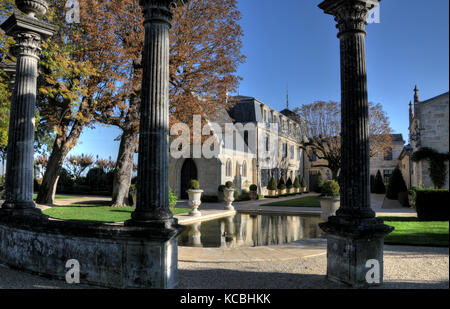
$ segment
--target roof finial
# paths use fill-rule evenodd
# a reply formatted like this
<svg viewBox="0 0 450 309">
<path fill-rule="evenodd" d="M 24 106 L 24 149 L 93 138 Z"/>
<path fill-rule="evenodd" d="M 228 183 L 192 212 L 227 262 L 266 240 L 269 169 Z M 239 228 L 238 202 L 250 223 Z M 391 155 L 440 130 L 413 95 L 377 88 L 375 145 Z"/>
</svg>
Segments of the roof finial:
<svg viewBox="0 0 450 309">
<path fill-rule="evenodd" d="M 289 109 L 289 87 L 287 83 L 287 91 L 286 104 L 288 111 Z"/>
<path fill-rule="evenodd" d="M 419 91 L 418 87 L 416 84 L 414 91 L 415 95 L 414 96 L 414 103 L 418 103 L 420 102 Z"/>
</svg>

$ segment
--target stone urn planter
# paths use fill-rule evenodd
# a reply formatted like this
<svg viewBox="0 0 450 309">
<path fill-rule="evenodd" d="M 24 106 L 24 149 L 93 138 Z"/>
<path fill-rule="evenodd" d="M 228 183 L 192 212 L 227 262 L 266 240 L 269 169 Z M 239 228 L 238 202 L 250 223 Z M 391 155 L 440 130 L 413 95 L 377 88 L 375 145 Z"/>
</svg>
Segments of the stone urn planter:
<svg viewBox="0 0 450 309">
<path fill-rule="evenodd" d="M 201 212 L 198 209 L 201 204 L 201 198 L 204 191 L 202 190 L 195 190 L 191 189 L 187 191 L 189 197 L 189 201 L 188 203 L 192 210 L 190 213 L 190 216 L 197 217 L 201 216 Z"/>
<path fill-rule="evenodd" d="M 282 195 L 286 194 L 286 189 L 279 189 L 278 192 L 279 195 Z"/>
<path fill-rule="evenodd" d="M 226 210 L 235 210 L 235 209 L 232 204 L 234 201 L 234 194 L 235 190 L 231 183 L 227 183 L 227 185 L 224 189 L 224 199 L 226 203 L 225 211 Z"/>
<path fill-rule="evenodd" d="M 30 17 L 34 18 L 42 16 L 47 12 L 48 8 L 48 3 L 44 0 L 16 0 L 16 4 L 19 9 L 20 10 L 24 13 Z"/>
<path fill-rule="evenodd" d="M 189 189 L 187 192 L 189 197 L 189 201 L 188 203 L 192 210 L 190 213 L 190 216 L 197 217 L 201 216 L 201 212 L 197 210 L 201 204 L 201 197 L 204 191 L 200 189 L 200 185 L 198 181 L 196 180 L 191 180 L 190 183 Z"/>
<path fill-rule="evenodd" d="M 340 208 L 340 187 L 337 181 L 331 180 L 325 183 L 322 188 L 322 195 L 319 199 L 321 207 L 322 212 L 321 217 L 323 221 L 328 221 L 328 218 L 336 215 L 336 211 Z"/>
<path fill-rule="evenodd" d="M 336 211 L 340 208 L 340 197 L 319 197 L 321 209 L 322 210 L 321 219 L 328 222 L 328 218 L 336 215 Z"/>
</svg>

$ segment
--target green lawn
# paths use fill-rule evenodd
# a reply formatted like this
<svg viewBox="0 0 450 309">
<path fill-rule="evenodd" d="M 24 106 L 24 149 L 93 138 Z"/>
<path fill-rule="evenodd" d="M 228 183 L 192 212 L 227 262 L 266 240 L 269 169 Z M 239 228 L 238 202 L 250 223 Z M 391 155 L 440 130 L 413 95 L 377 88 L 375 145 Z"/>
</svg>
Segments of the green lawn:
<svg viewBox="0 0 450 309">
<path fill-rule="evenodd" d="M 295 207 L 319 207 L 320 209 L 320 201 L 316 198 L 318 197 L 313 197 L 309 196 L 311 197 L 304 197 L 296 199 L 289 200 L 270 203 L 261 205 L 262 206 L 276 206 Z"/>
<path fill-rule="evenodd" d="M 403 245 L 424 246 L 447 247 L 449 246 L 449 222 L 422 222 L 415 218 L 391 217 L 381 217 L 385 220 L 385 224 L 395 227 L 395 231 L 385 238 L 385 243 L 393 245 Z"/>
<path fill-rule="evenodd" d="M 112 223 L 123 222 L 131 219 L 131 214 L 133 211 L 133 207 L 114 208 L 110 207 L 111 202 L 97 202 L 91 204 L 89 203 L 76 204 L 62 207 L 53 207 L 44 211 L 44 214 L 56 219 L 82 221 L 88 221 L 106 223 Z M 171 211 L 175 214 L 188 213 L 191 209 L 174 209 Z"/>
</svg>

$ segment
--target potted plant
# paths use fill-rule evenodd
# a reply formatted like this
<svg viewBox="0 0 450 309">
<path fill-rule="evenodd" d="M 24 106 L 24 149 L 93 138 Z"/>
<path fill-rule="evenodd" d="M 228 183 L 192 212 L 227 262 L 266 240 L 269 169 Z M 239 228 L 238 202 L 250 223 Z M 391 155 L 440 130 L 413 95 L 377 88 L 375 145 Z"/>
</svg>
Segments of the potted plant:
<svg viewBox="0 0 450 309">
<path fill-rule="evenodd" d="M 300 182 L 298 177 L 298 175 L 295 179 L 293 185 L 295 194 L 296 193 L 300 193 Z"/>
<path fill-rule="evenodd" d="M 328 218 L 336 215 L 336 211 L 340 208 L 340 187 L 337 181 L 331 180 L 325 183 L 322 187 L 322 193 L 319 199 L 322 211 L 321 218 L 327 222 Z"/>
<path fill-rule="evenodd" d="M 287 194 L 286 193 L 286 186 L 285 182 L 283 178 L 281 178 L 278 184 L 278 194 L 281 195 Z"/>
<path fill-rule="evenodd" d="M 234 196 L 235 190 L 233 182 L 229 181 L 225 184 L 224 193 L 224 199 L 227 204 L 225 208 L 225 210 L 235 210 L 232 204 L 234 202 L 235 198 Z"/>
<path fill-rule="evenodd" d="M 289 178 L 286 184 L 287 192 L 289 194 L 295 193 L 294 192 L 294 190 L 293 183 L 291 179 L 292 178 Z"/>
<path fill-rule="evenodd" d="M 269 182 L 268 187 L 267 185 L 268 194 L 270 197 L 274 197 L 277 196 L 278 190 L 277 184 L 274 178 L 275 177 L 272 177 Z"/>
<path fill-rule="evenodd" d="M 302 180 L 300 185 L 301 191 L 302 192 L 304 193 L 307 192 L 307 185 L 306 181 L 304 177 L 302 177 Z"/>
<path fill-rule="evenodd" d="M 189 198 L 189 205 L 192 209 L 191 213 L 190 211 L 190 216 L 192 216 L 196 217 L 201 216 L 201 212 L 197 210 L 199 209 L 198 208 L 201 204 L 201 198 L 202 194 L 204 191 L 200 189 L 200 185 L 198 181 L 196 180 L 191 180 L 190 183 L 189 190 L 187 191 Z"/>
<path fill-rule="evenodd" d="M 251 184 L 249 190 L 250 188 L 250 198 L 253 200 L 257 200 L 258 195 L 257 194 L 258 189 L 257 185 L 253 184 Z"/>
</svg>

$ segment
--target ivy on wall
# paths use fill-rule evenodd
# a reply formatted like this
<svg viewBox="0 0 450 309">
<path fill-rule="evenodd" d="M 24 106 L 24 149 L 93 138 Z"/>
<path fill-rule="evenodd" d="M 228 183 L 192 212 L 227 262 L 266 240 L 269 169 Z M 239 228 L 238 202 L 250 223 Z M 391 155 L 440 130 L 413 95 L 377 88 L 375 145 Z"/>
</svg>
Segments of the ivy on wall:
<svg viewBox="0 0 450 309">
<path fill-rule="evenodd" d="M 434 185 L 438 188 L 443 188 L 445 184 L 446 180 L 447 172 L 447 167 L 445 163 L 447 161 L 449 161 L 450 155 L 449 153 L 444 154 L 437 151 L 431 148 L 423 147 L 414 153 L 412 157 L 413 162 L 419 162 L 423 160 L 429 161 L 430 167 L 429 172 L 430 177 L 432 180 Z"/>
</svg>

